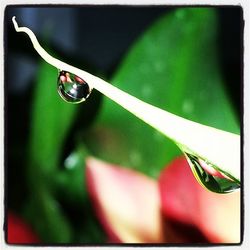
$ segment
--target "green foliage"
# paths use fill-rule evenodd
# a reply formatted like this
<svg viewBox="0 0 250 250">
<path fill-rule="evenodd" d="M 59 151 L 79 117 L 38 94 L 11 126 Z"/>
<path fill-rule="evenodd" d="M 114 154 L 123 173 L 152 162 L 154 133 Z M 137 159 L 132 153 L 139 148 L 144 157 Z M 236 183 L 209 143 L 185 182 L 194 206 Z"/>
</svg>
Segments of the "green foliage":
<svg viewBox="0 0 250 250">
<path fill-rule="evenodd" d="M 74 241 L 73 243 L 104 243 L 105 237 L 96 219 L 87 194 L 84 175 L 85 158 L 91 153 L 105 160 L 134 168 L 156 178 L 164 166 L 176 156 L 182 154 L 176 145 L 161 134 L 142 122 L 107 98 L 103 99 L 103 104 L 95 123 L 74 146 L 70 155 L 63 155 L 64 143 L 69 136 L 73 138 L 79 135 L 72 133 L 71 129 L 76 119 L 79 109 L 84 109 L 85 104 L 77 105 L 71 105 L 63 102 L 56 91 L 57 70 L 42 61 L 38 76 L 34 96 L 34 102 L 32 108 L 28 177 L 30 189 L 30 196 L 25 209 L 25 214 L 33 224 L 44 241 L 51 243 L 66 243 Z M 239 126 L 232 109 L 231 104 L 223 88 L 224 83 L 219 66 L 216 41 L 217 27 L 217 20 L 215 11 L 211 8 L 186 8 L 175 11 L 162 17 L 147 30 L 135 43 L 114 75 L 111 81 L 118 87 L 142 100 L 161 108 L 192 120 L 232 132 L 239 133 Z M 76 220 L 69 217 L 63 204 L 67 207 L 74 207 L 78 216 Z M 60 162 L 61 157 L 71 157 L 71 161 Z"/>
<path fill-rule="evenodd" d="M 232 132 L 239 133 L 239 126 L 229 100 L 223 88 L 223 79 L 218 62 L 218 54 L 216 41 L 217 37 L 217 20 L 215 10 L 211 8 L 185 8 L 173 12 L 169 15 L 165 15 L 147 30 L 134 45 L 126 57 L 111 81 L 119 88 L 137 97 L 142 100 L 173 113 L 197 122 Z M 133 167 L 149 175 L 156 177 L 165 164 L 181 153 L 176 146 L 157 131 L 144 124 L 130 113 L 115 104 L 106 97 L 93 135 L 103 143 L 99 145 L 91 145 L 96 155 L 109 161 Z M 105 134 L 107 140 L 102 140 Z"/>
<path fill-rule="evenodd" d="M 34 95 L 34 102 L 32 106 L 32 113 L 30 151 L 31 160 L 38 169 L 39 165 L 42 169 L 48 173 L 54 170 L 58 166 L 60 154 L 62 152 L 64 140 L 75 118 L 76 112 L 80 107 L 73 105 L 69 105 L 62 100 L 57 93 L 56 89 L 57 69 L 42 61 L 39 73 L 38 72 L 37 83 Z"/>
<path fill-rule="evenodd" d="M 25 205 L 25 212 L 26 216 L 31 222 L 34 228 L 38 232 L 40 239 L 41 237 L 42 242 L 50 244 L 55 243 L 67 243 L 72 241 L 72 229 L 70 225 L 69 221 L 63 212 L 61 207 L 55 198 L 51 195 L 49 190 L 45 186 L 45 181 L 39 185 L 39 182 L 36 188 L 34 188 L 33 194 L 30 198 L 29 202 Z"/>
<path fill-rule="evenodd" d="M 32 114 L 30 141 L 30 145 L 28 169 L 28 180 L 30 188 L 30 196 L 26 205 L 24 213 L 28 220 L 29 219 L 44 243 L 66 243 L 81 239 L 81 234 L 84 228 L 86 239 L 93 243 L 102 241 L 102 232 L 99 225 L 95 220 L 93 211 L 84 212 L 90 207 L 90 202 L 86 192 L 84 170 L 85 162 L 85 158 L 88 154 L 83 146 L 79 146 L 70 156 L 74 161 L 65 161 L 65 166 L 61 166 L 61 157 L 65 157 L 63 151 L 65 141 L 69 135 L 80 107 L 79 105 L 70 105 L 64 102 L 59 96 L 56 91 L 57 70 L 45 62 L 42 62 L 37 78 L 37 83 L 34 95 L 34 102 L 31 110 Z M 68 205 L 82 209 L 82 213 L 78 215 L 78 231 L 74 231 L 75 223 L 67 216 L 67 212 L 60 203 L 62 201 Z M 88 230 L 85 226 L 93 221 L 98 225 L 91 228 L 94 230 Z"/>
</svg>

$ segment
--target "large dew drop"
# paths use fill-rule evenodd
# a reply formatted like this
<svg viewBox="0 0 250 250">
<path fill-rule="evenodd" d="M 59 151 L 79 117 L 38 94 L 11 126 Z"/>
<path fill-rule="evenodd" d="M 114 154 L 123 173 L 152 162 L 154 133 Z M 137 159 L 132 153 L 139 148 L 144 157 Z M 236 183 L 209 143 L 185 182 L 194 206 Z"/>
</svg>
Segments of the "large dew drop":
<svg viewBox="0 0 250 250">
<path fill-rule="evenodd" d="M 84 80 L 77 76 L 69 72 L 65 71 L 60 71 L 58 78 L 57 87 L 58 92 L 62 99 L 67 102 L 75 104 L 83 102 L 87 99 L 90 94 L 92 90 L 89 86 Z"/>
<path fill-rule="evenodd" d="M 193 173 L 198 182 L 204 187 L 213 192 L 220 193 L 228 193 L 233 192 L 239 189 L 240 187 L 240 182 L 228 174 L 226 173 L 220 172 L 217 167 L 194 155 L 186 152 L 184 152 Z"/>
</svg>

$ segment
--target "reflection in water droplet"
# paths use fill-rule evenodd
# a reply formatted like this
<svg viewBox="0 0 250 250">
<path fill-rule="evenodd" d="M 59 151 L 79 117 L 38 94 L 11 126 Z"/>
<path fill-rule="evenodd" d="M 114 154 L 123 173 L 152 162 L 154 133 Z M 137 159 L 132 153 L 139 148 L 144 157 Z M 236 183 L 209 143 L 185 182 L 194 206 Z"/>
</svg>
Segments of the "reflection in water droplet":
<svg viewBox="0 0 250 250">
<path fill-rule="evenodd" d="M 86 100 L 90 94 L 92 90 L 89 86 L 84 80 L 77 76 L 69 72 L 65 71 L 60 71 L 58 78 L 57 87 L 58 92 L 64 101 L 75 104 L 82 102 Z"/>
<path fill-rule="evenodd" d="M 213 192 L 220 193 L 229 193 L 238 190 L 240 187 L 240 183 L 231 176 L 230 175 L 225 173 L 221 173 L 216 166 L 213 165 L 201 159 L 194 155 L 193 155 L 186 152 L 184 153 L 189 163 L 193 173 L 198 182 L 203 186 L 209 190 Z"/>
</svg>

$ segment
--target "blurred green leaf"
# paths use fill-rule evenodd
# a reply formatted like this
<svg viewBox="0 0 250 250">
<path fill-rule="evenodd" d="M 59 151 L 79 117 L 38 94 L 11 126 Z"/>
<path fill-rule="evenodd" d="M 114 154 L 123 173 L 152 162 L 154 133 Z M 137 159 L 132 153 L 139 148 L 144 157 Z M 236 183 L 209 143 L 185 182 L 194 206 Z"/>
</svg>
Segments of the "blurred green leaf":
<svg viewBox="0 0 250 250">
<path fill-rule="evenodd" d="M 79 106 L 73 105 L 69 105 L 60 98 L 57 92 L 57 81 L 58 73 L 56 69 L 45 62 L 42 61 L 37 78 L 37 83 L 34 95 L 34 102 L 32 106 L 32 118 L 31 125 L 32 123 L 30 138 L 30 154 L 33 167 L 41 167 L 43 171 L 49 173 L 57 168 L 59 163 L 59 158 L 63 148 L 63 143 L 66 136 L 74 119 Z"/>
<path fill-rule="evenodd" d="M 53 197 L 49 192 L 47 188 L 39 184 L 39 187 L 26 205 L 25 210 L 26 217 L 29 219 L 37 232 L 43 243 L 67 243 L 71 242 L 73 236 L 72 233 L 72 229 L 69 222 L 66 217 L 63 213 L 60 205 Z"/>
<path fill-rule="evenodd" d="M 79 144 L 75 150 L 65 159 L 64 164 L 64 170 L 59 172 L 56 177 L 57 187 L 57 196 L 61 200 L 66 197 L 67 197 L 66 201 L 65 201 L 71 210 L 71 215 L 74 214 L 71 219 L 72 226 L 74 229 L 74 235 L 72 241 L 77 243 L 84 244 L 90 244 L 105 243 L 106 235 L 103 230 L 97 219 L 94 211 L 91 205 L 92 203 L 87 191 L 86 186 L 86 180 L 85 163 L 86 157 L 90 154 L 86 148 L 83 144 Z"/>
<path fill-rule="evenodd" d="M 106 244 L 107 242 L 107 238 L 106 234 L 99 223 L 96 218 L 94 220 L 93 216 L 94 212 L 93 209 L 89 211 L 89 215 L 86 219 L 84 224 L 81 228 L 77 228 L 76 234 L 74 235 L 75 237 L 76 242 L 77 242 L 80 244 L 95 244 L 93 245 L 102 244 Z"/>
<path fill-rule="evenodd" d="M 67 197 L 67 201 L 71 203 L 72 206 L 78 206 L 79 204 L 83 205 L 87 197 L 87 192 L 85 182 L 85 159 L 89 154 L 85 147 L 81 145 L 76 148 L 64 161 L 64 170 L 59 172 L 56 177 L 56 180 L 58 188 L 58 196 Z"/>
<path fill-rule="evenodd" d="M 81 130 L 90 122 L 89 117 L 93 120 L 97 110 L 91 109 L 95 103 L 90 103 L 84 106 L 68 104 L 61 99 L 58 94 L 56 89 L 57 85 L 57 70 L 46 63 L 42 61 L 37 77 L 32 108 L 32 113 L 30 141 L 30 160 L 28 164 L 28 176 L 31 193 L 24 212 L 38 233 L 44 243 L 78 243 L 77 239 L 85 242 L 88 241 L 93 241 L 98 238 L 100 242 L 103 237 L 103 233 L 99 228 L 93 213 L 86 214 L 87 207 L 90 203 L 85 186 L 85 157 L 89 154 L 84 147 L 80 146 L 68 156 L 63 155 L 65 143 L 78 136 L 79 132 L 74 134 L 69 139 L 69 131 L 76 120 L 79 108 L 88 112 L 84 112 L 85 123 L 81 122 L 80 126 Z M 67 207 L 73 208 L 73 211 L 78 211 L 77 218 L 77 226 L 71 215 L 67 213 Z M 65 157 L 64 166 L 64 170 L 60 161 L 61 157 Z M 86 231 L 82 236 L 75 230 Z M 91 230 L 87 229 L 91 223 Z M 79 129 L 73 131 L 77 132 Z"/>
<path fill-rule="evenodd" d="M 72 233 L 71 228 L 66 216 L 63 215 L 62 209 L 52 194 L 52 188 L 54 188 L 54 180 L 59 170 L 59 161 L 63 151 L 64 141 L 73 122 L 77 111 L 79 107 L 65 103 L 59 96 L 56 91 L 57 85 L 57 70 L 46 63 L 42 62 L 38 72 L 34 95 L 33 103 L 31 113 L 31 125 L 29 158 L 28 167 L 28 181 L 31 192 L 25 211 L 34 227 L 36 228 L 43 241 L 49 243 L 65 243 L 70 242 Z"/>
<path fill-rule="evenodd" d="M 239 124 L 234 113 L 230 102 L 223 87 L 223 78 L 218 61 L 217 40 L 217 19 L 215 10 L 211 8 L 182 8 L 162 17 L 145 32 L 132 48 L 111 81 L 118 87 L 142 100 L 173 113 L 197 122 L 232 132 L 239 133 Z M 161 168 L 173 158 L 181 153 L 177 146 L 162 135 L 105 97 L 102 111 L 96 126 L 89 135 L 88 145 L 96 155 L 106 160 L 135 168 L 153 177 L 157 177 Z"/>
</svg>

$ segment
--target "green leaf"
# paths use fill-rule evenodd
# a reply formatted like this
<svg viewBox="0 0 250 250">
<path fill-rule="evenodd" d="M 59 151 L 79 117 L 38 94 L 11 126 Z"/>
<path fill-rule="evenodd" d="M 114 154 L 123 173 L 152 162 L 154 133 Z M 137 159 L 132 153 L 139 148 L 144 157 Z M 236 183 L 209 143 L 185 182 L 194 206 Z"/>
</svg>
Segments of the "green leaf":
<svg viewBox="0 0 250 250">
<path fill-rule="evenodd" d="M 71 242 L 73 236 L 72 233 L 72 229 L 69 222 L 64 214 L 60 205 L 52 196 L 49 192 L 47 187 L 43 185 L 38 185 L 35 195 L 34 194 L 26 205 L 25 210 L 26 217 L 31 221 L 31 223 L 41 239 L 43 243 L 67 243 Z"/>
<path fill-rule="evenodd" d="M 217 40 L 217 19 L 215 10 L 211 8 L 182 8 L 162 17 L 148 29 L 132 48 L 111 81 L 119 88 L 137 97 L 142 100 L 173 113 L 197 122 L 235 133 L 239 133 L 239 125 L 228 97 L 225 92 L 223 78 L 218 61 Z M 181 153 L 175 144 L 159 133 L 105 97 L 102 111 L 95 129 L 90 133 L 89 146 L 97 156 L 109 161 L 133 167 L 150 175 L 156 177 L 165 164 Z"/>
<path fill-rule="evenodd" d="M 40 66 L 34 91 L 34 100 L 31 109 L 31 125 L 29 159 L 27 173 L 29 186 L 32 193 L 26 206 L 25 211 L 34 227 L 36 228 L 43 241 L 49 243 L 67 243 L 71 240 L 72 230 L 66 216 L 64 216 L 60 205 L 53 196 L 52 192 L 55 185 L 54 180 L 59 171 L 59 162 L 63 149 L 64 141 L 74 120 L 76 114 L 79 107 L 74 105 L 70 105 L 61 100 L 57 92 L 57 70 L 43 61 Z"/>
<path fill-rule="evenodd" d="M 55 178 L 58 191 L 57 192 L 59 197 L 64 198 L 64 200 L 66 196 L 67 202 L 71 202 L 71 205 L 75 206 L 84 205 L 87 195 L 86 185 L 85 180 L 85 160 L 89 153 L 82 144 L 76 148 L 64 161 L 64 170 L 59 172 Z"/>
<path fill-rule="evenodd" d="M 58 168 L 59 158 L 63 148 L 63 142 L 73 122 L 79 106 L 74 105 L 70 105 L 64 102 L 59 96 L 56 89 L 57 87 L 57 75 L 58 73 L 56 69 L 45 62 L 42 62 L 39 71 L 37 79 L 37 84 L 35 88 L 34 98 L 34 102 L 32 106 L 32 114 L 30 142 L 30 154 L 33 167 L 41 167 L 43 171 L 48 173 Z"/>
<path fill-rule="evenodd" d="M 65 159 L 64 164 L 64 170 L 59 172 L 56 177 L 57 191 L 57 196 L 60 200 L 64 199 L 67 204 L 73 209 L 74 213 L 71 219 L 72 226 L 74 229 L 72 242 L 82 244 L 97 244 L 106 242 L 106 235 L 103 230 L 99 222 L 96 217 L 95 211 L 93 210 L 92 203 L 87 191 L 86 185 L 86 181 L 85 160 L 89 153 L 83 144 L 79 144 L 75 150 Z"/>
</svg>

